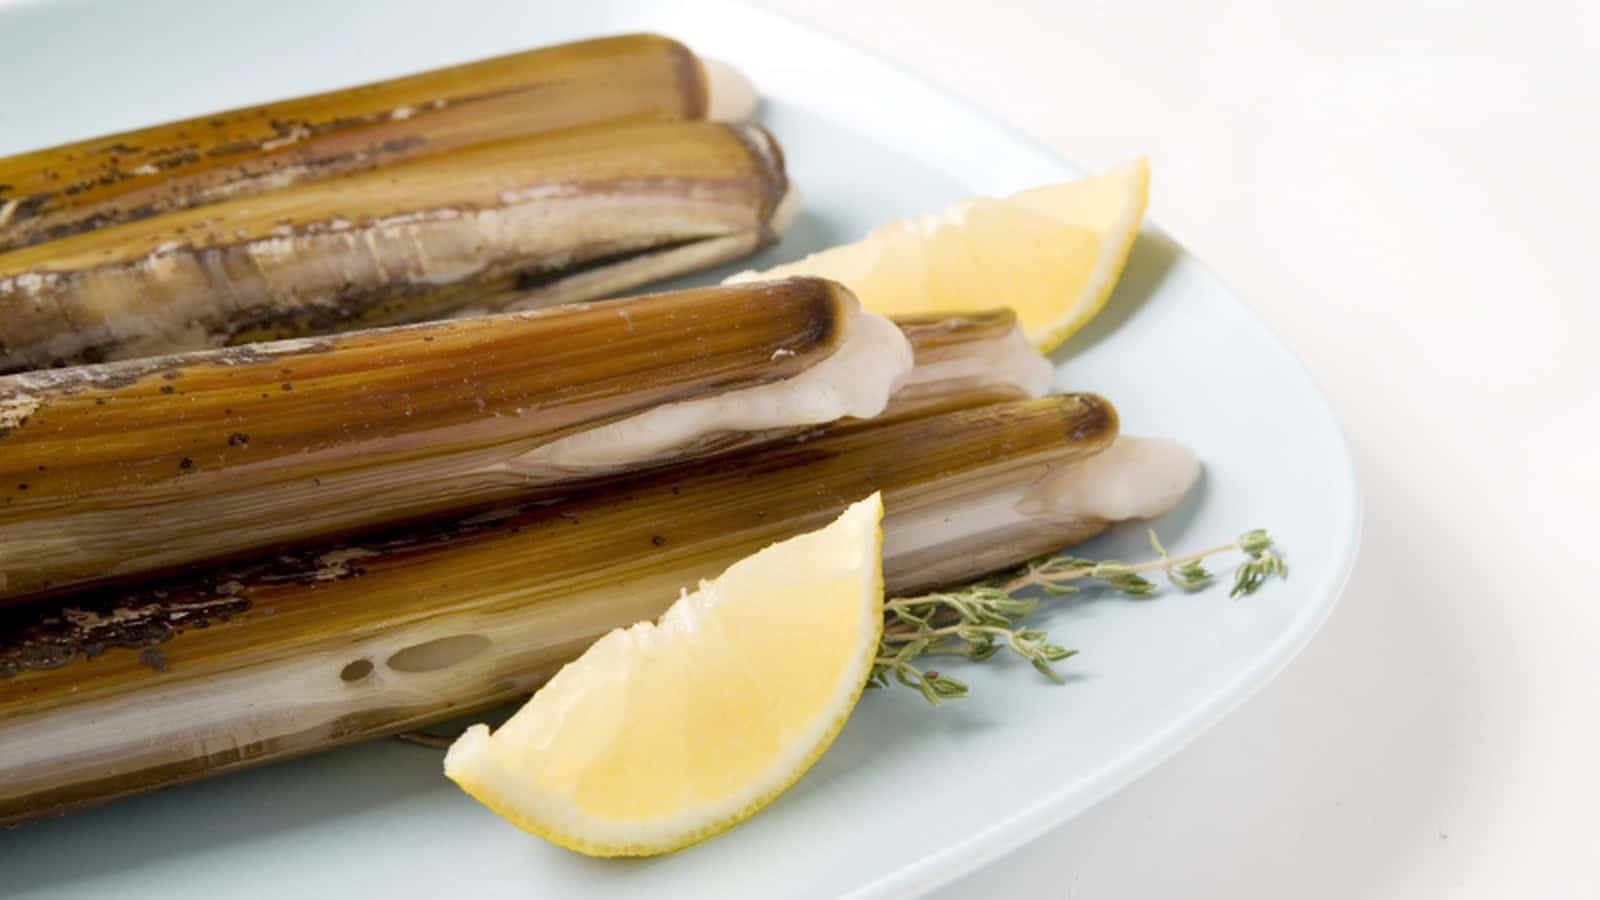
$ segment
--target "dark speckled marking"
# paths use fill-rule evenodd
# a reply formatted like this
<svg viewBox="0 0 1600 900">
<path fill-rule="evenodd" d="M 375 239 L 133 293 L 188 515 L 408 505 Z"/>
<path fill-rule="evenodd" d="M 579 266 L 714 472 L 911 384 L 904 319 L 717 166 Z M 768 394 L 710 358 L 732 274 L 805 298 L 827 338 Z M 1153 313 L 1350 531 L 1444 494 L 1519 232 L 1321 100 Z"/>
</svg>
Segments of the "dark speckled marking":
<svg viewBox="0 0 1600 900">
<path fill-rule="evenodd" d="M 158 597 L 159 591 L 127 593 L 109 589 L 72 596 L 69 600 L 39 602 L 0 609 L 0 679 L 25 670 L 60 668 L 76 658 L 92 659 L 113 648 L 146 649 L 171 639 L 180 629 L 242 613 L 251 607 L 248 597 L 210 592 L 202 596 Z"/>
<path fill-rule="evenodd" d="M 200 365 L 242 366 L 282 357 L 326 352 L 336 347 L 335 340 L 300 339 L 288 346 L 264 346 L 247 344 L 185 354 L 104 362 L 53 369 L 0 372 L 0 389 L 1 396 L 9 389 L 19 388 L 33 394 L 67 396 L 88 388 L 107 390 L 133 385 L 143 378 L 158 374 L 165 380 L 180 378 L 189 367 Z"/>
<path fill-rule="evenodd" d="M 20 200 L 13 210 L 9 222 L 14 223 L 37 217 L 52 193 L 47 194 L 36 194 Z"/>
</svg>

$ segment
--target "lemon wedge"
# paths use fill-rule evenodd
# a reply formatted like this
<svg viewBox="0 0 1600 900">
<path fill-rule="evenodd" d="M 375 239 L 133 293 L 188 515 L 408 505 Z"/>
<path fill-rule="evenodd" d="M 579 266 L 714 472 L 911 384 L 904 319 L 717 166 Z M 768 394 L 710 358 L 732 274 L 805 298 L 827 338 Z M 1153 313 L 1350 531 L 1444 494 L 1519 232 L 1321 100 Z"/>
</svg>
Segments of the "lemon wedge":
<svg viewBox="0 0 1600 900">
<path fill-rule="evenodd" d="M 1051 351 L 1095 316 L 1105 304 L 1125 264 L 1148 202 L 1149 168 L 1143 157 L 1127 161 L 1097 176 L 1030 189 L 1002 198 L 978 198 L 961 201 L 940 211 L 882 224 L 860 241 L 814 253 L 794 263 L 733 276 L 729 282 L 811 275 L 830 278 L 850 287 L 866 309 L 885 315 L 903 315 L 1004 305 L 1014 308 L 1031 343 L 1043 352 Z"/>
<path fill-rule="evenodd" d="M 683 595 L 659 620 L 612 631 L 562 670 L 493 735 L 485 725 L 473 725 L 449 748 L 444 772 L 467 792 L 515 825 L 562 846 L 593 856 L 635 856 L 671 852 L 718 834 L 755 813 L 798 779 L 830 745 L 860 696 L 877 651 L 882 626 L 881 499 L 876 494 L 853 505 L 828 527 L 771 545 Z"/>
</svg>

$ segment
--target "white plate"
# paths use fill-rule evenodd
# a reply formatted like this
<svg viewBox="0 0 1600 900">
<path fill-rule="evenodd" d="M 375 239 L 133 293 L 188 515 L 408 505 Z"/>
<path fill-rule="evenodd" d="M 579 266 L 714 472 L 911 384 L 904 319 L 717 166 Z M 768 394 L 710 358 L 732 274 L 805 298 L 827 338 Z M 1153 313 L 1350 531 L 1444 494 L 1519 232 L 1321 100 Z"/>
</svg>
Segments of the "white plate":
<svg viewBox="0 0 1600 900">
<path fill-rule="evenodd" d="M 645 861 L 595 861 L 553 848 L 504 824 L 441 777 L 439 752 L 385 740 L 160 793 L 0 835 L 3 889 L 13 897 L 158 896 L 163 898 L 440 896 L 525 897 L 897 896 L 919 892 L 982 864 L 1085 809 L 1168 756 L 1277 673 L 1322 623 L 1340 592 L 1357 548 L 1359 493 L 1350 458 L 1331 410 L 1305 372 L 1239 299 L 1169 238 L 1147 228 L 1108 311 L 1064 350 L 1058 385 L 1100 391 L 1118 403 L 1127 432 L 1175 435 L 1198 449 L 1206 474 L 1191 499 L 1156 526 L 1172 549 L 1214 543 L 1253 527 L 1269 527 L 1290 556 L 1292 578 L 1248 599 L 1230 600 L 1225 587 L 1140 602 L 1091 592 L 1038 616 L 1057 639 L 1083 652 L 1064 666 L 1070 683 L 1058 688 L 1005 659 L 959 669 L 973 694 L 936 711 L 905 690 L 869 693 L 834 746 L 799 783 L 759 816 L 724 836 L 675 856 Z M 1077 175 L 1077 169 L 915 79 L 842 44 L 749 9 L 664 2 L 533 5 L 512 0 L 213 3 L 207 0 L 72 0 L 0 6 L 0 154 L 596 33 L 651 29 L 743 67 L 765 95 L 764 119 L 777 134 L 811 205 L 788 240 L 756 263 L 765 265 L 858 235 L 884 218 L 937 208 L 966 194 L 1000 192 Z M 1129 527 L 1091 543 L 1084 555 L 1130 557 L 1145 553 L 1143 528 Z"/>
</svg>

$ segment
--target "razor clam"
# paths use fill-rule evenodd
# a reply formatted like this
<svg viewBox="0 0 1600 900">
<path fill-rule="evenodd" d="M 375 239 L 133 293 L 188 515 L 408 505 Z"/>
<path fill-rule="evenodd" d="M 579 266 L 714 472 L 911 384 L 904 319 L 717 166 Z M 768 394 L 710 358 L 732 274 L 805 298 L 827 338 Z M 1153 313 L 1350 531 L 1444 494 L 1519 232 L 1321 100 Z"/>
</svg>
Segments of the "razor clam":
<svg viewBox="0 0 1600 900">
<path fill-rule="evenodd" d="M 0 372 L 113 360 L 438 318 L 465 309 L 525 308 L 594 298 L 752 252 L 775 239 L 770 220 L 788 187 L 778 146 L 759 126 L 698 121 L 581 128 L 496 142 L 369 172 L 173 213 L 0 254 Z"/>
<path fill-rule="evenodd" d="M 159 787 L 448 719 L 525 694 L 605 631 L 659 614 L 686 587 L 773 541 L 817 528 L 857 498 L 880 489 L 886 502 L 884 574 L 891 593 L 971 577 L 1089 537 L 1126 508 L 1147 512 L 1177 499 L 1167 491 L 1150 503 L 1114 508 L 1063 502 L 1062 481 L 1106 449 L 1116 436 L 1116 413 L 1099 397 L 1068 394 L 794 438 L 734 457 L 675 466 L 556 503 L 520 504 L 181 576 L 6 610 L 0 656 L 15 674 L 0 680 L 0 720 L 8 751 L 0 761 L 0 825 L 25 821 Z M 1124 481 L 1127 495 L 1139 494 L 1151 457 L 1135 455 L 1096 474 Z"/>
<path fill-rule="evenodd" d="M 608 120 L 699 119 L 739 98 L 716 95 L 746 93 L 736 77 L 709 78 L 706 66 L 683 44 L 657 35 L 632 34 L 551 46 L 314 95 L 241 108 L 0 158 L 0 253 L 163 214 L 369 170 L 499 140 Z"/>
<path fill-rule="evenodd" d="M 25 373 L 0 380 L 0 602 L 93 579 L 118 577 L 401 521 L 529 493 L 603 470 L 652 464 L 698 451 L 704 437 L 742 428 L 791 428 L 880 413 L 911 365 L 910 347 L 899 331 L 876 314 L 864 313 L 844 287 L 818 278 L 694 289 L 615 301 L 101 365 Z M 602 446 L 581 443 L 594 428 L 609 436 Z"/>
</svg>

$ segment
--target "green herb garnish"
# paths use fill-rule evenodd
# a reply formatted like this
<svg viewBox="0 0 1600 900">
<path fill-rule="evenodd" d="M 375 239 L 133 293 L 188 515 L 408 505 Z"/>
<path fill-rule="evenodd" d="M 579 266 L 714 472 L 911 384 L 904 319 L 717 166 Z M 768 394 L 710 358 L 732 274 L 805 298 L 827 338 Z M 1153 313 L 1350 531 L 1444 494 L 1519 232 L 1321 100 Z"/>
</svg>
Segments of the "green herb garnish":
<svg viewBox="0 0 1600 900">
<path fill-rule="evenodd" d="M 1063 596 L 1080 591 L 1069 582 L 1094 579 L 1125 595 L 1143 597 L 1154 593 L 1158 586 L 1140 573 L 1161 569 L 1173 586 L 1188 592 L 1208 586 L 1215 576 L 1201 564 L 1206 558 L 1236 549 L 1247 557 L 1236 568 L 1230 596 L 1251 595 L 1272 577 L 1287 578 L 1287 566 L 1264 529 L 1245 532 L 1236 541 L 1176 557 L 1169 556 L 1152 529 L 1148 538 L 1158 558 L 1136 564 L 1090 560 L 1065 554 L 1041 556 L 1016 569 L 955 589 L 885 601 L 885 628 L 869 684 L 884 688 L 894 681 L 916 690 L 933 705 L 967 695 L 968 685 L 941 672 L 917 667 L 912 661 L 933 655 L 950 655 L 981 661 L 1005 649 L 1031 663 L 1041 674 L 1060 684 L 1063 680 L 1051 665 L 1077 653 L 1050 642 L 1045 630 L 1017 627 L 1017 623 L 1039 606 L 1041 596 Z"/>
</svg>

